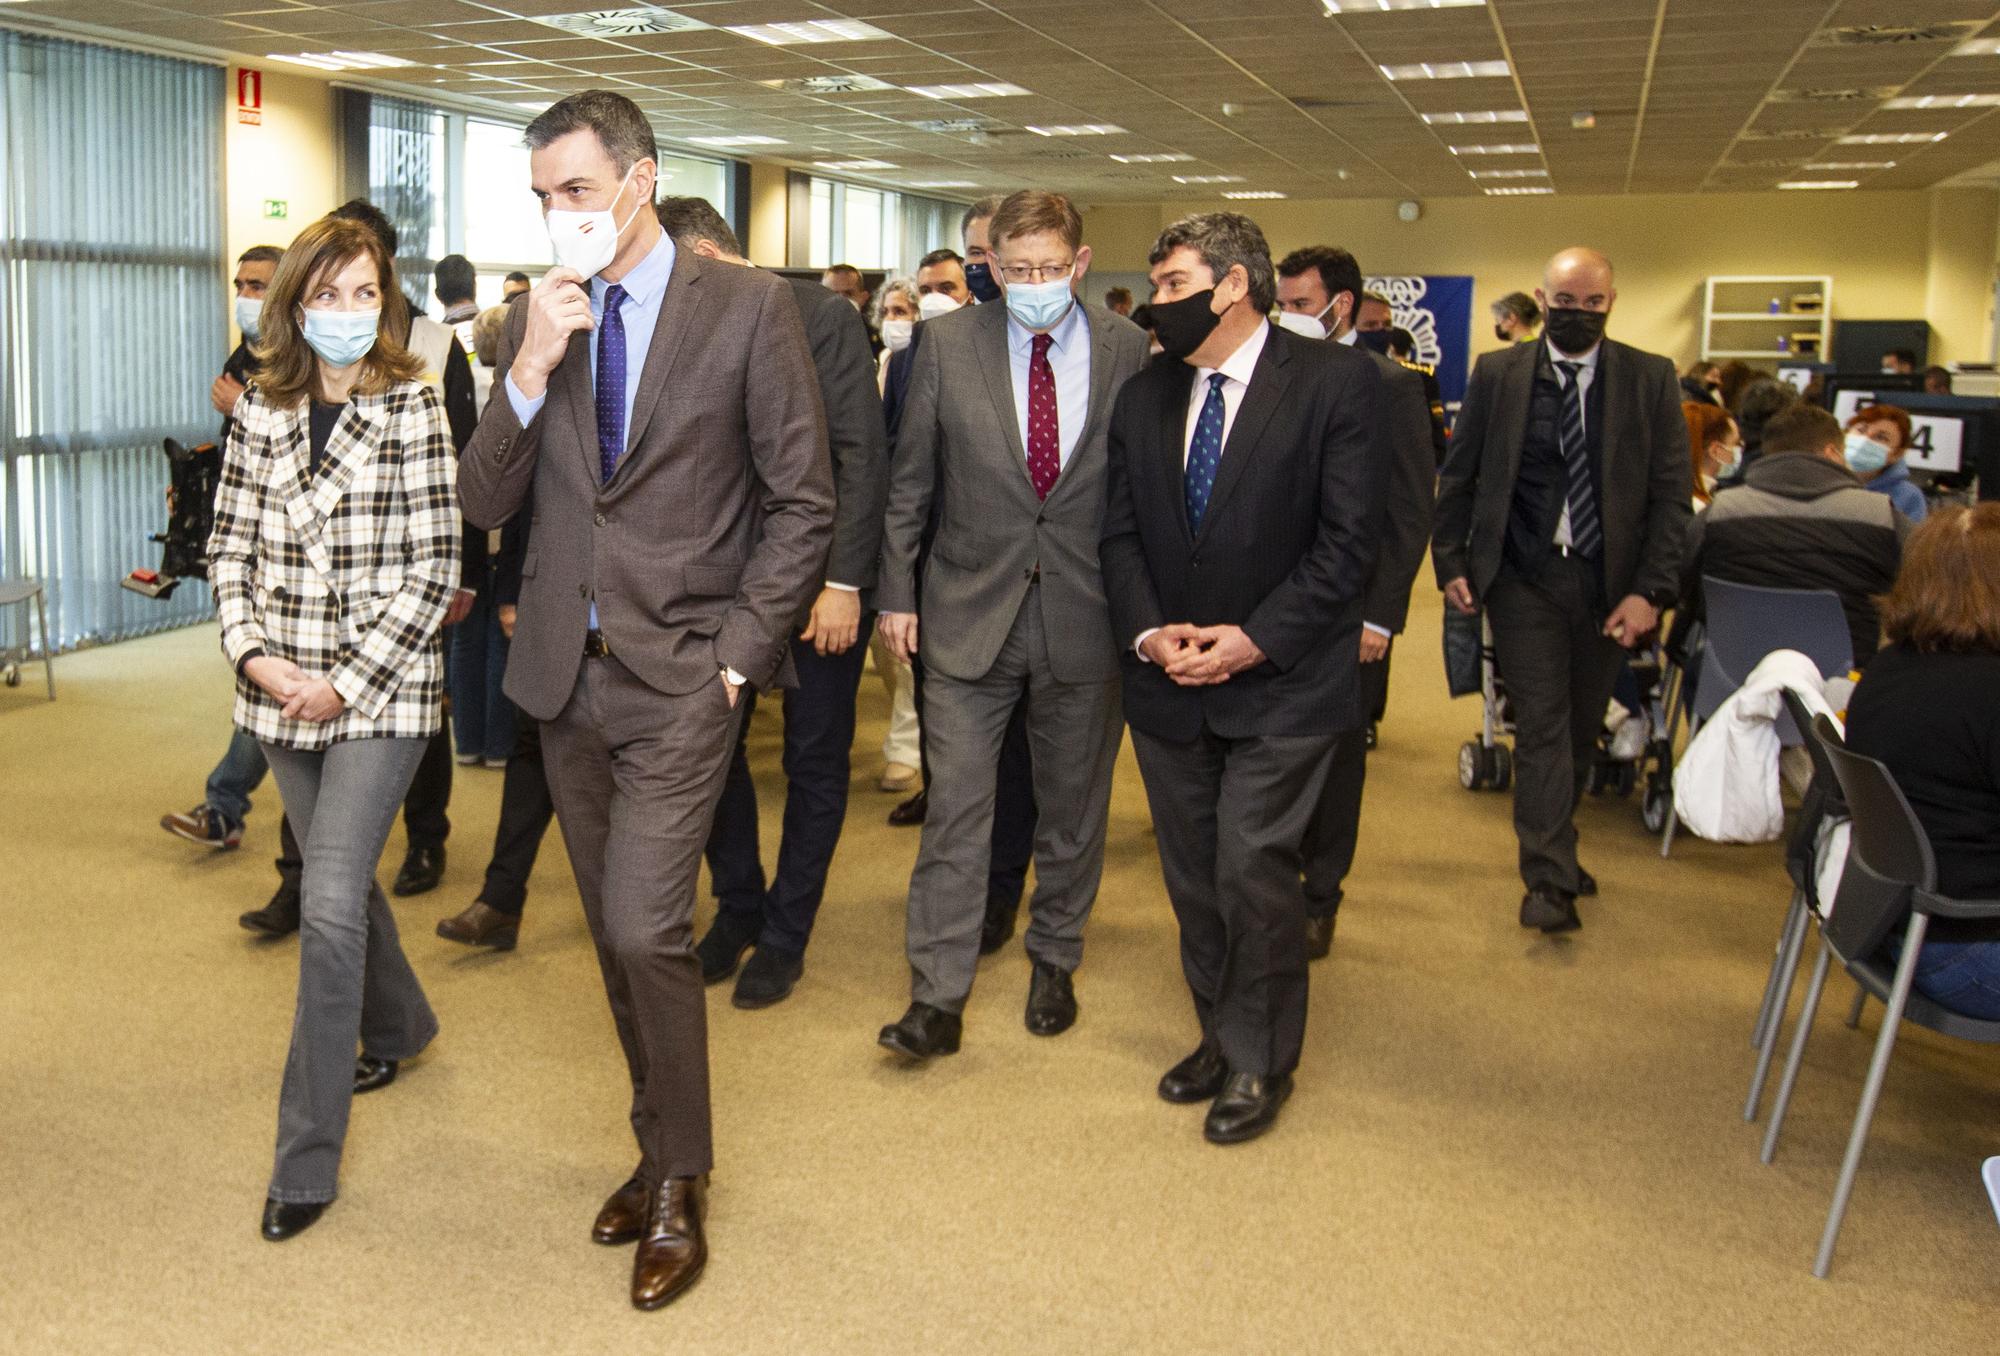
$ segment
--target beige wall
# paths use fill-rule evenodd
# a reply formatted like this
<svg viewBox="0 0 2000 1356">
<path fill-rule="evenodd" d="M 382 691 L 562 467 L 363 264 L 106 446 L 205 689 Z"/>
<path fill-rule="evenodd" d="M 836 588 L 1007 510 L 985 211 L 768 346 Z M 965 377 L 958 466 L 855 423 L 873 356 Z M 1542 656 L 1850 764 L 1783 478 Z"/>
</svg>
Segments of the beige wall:
<svg viewBox="0 0 2000 1356">
<path fill-rule="evenodd" d="M 337 206 L 332 87 L 322 80 L 264 67 L 262 121 L 258 126 L 241 123 L 236 116 L 237 67 L 230 67 L 226 84 L 225 187 L 226 269 L 231 270 L 243 250 L 258 244 L 286 245 L 305 226 Z M 263 203 L 267 198 L 286 201 L 289 214 L 282 220 L 263 217 Z"/>
<path fill-rule="evenodd" d="M 744 243 L 751 261 L 760 266 L 778 268 L 787 266 L 788 220 L 788 170 L 783 166 L 772 162 L 752 161 L 750 168 L 749 239 Z"/>
<path fill-rule="evenodd" d="M 1546 256 L 1569 243 L 1591 244 L 1608 252 L 1618 269 L 1617 337 L 1685 363 L 1698 352 L 1703 279 L 1710 274 L 1825 274 L 1834 277 L 1834 318 L 1901 318 L 1927 313 L 1934 326 L 1933 355 L 1945 359 L 1986 359 L 2000 194 L 1985 190 L 1940 190 L 1931 192 L 1714 194 L 1661 196 L 1436 199 L 1428 202 L 1418 223 L 1401 223 L 1392 201 L 1303 201 L 1100 207 L 1086 213 L 1086 234 L 1099 269 L 1142 269 L 1153 237 L 1163 224 L 1186 211 L 1240 206 L 1263 225 L 1275 254 L 1317 242 L 1344 245 L 1370 274 L 1470 274 L 1475 277 L 1475 353 L 1499 346 L 1486 327 L 1486 305 L 1511 290 L 1533 291 Z"/>
</svg>

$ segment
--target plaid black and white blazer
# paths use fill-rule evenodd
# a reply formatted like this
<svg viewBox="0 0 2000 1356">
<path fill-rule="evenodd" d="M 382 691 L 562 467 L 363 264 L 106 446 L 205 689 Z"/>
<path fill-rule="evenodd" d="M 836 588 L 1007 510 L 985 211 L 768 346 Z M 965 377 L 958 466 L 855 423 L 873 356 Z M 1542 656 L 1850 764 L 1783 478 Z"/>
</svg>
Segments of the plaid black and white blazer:
<svg viewBox="0 0 2000 1356">
<path fill-rule="evenodd" d="M 234 724 L 260 741 L 313 751 L 342 740 L 372 737 L 428 737 L 440 727 L 442 698 L 442 619 L 459 581 L 461 523 L 454 484 L 455 461 L 441 404 L 433 388 L 412 380 L 374 396 L 355 395 L 338 420 L 317 475 L 311 474 L 307 407 L 276 409 L 254 384 L 239 401 L 225 453 L 209 552 L 224 652 L 238 672 Z M 244 656 L 259 648 L 329 680 L 346 705 L 332 721 L 318 723 L 284 718 L 281 703 L 240 673 Z"/>
</svg>

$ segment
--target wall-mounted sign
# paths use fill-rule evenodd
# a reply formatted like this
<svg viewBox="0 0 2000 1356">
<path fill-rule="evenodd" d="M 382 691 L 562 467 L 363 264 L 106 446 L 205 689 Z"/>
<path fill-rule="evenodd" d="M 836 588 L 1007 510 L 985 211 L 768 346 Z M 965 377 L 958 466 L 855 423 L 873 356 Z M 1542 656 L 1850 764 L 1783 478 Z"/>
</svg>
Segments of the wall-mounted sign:
<svg viewBox="0 0 2000 1356">
<path fill-rule="evenodd" d="M 267 199 L 263 201 L 263 216 L 268 219 L 285 219 L 288 215 L 288 202 L 284 200 Z"/>
<path fill-rule="evenodd" d="M 237 112 L 239 124 L 260 125 L 262 120 L 261 103 L 261 71 L 249 68 L 239 68 L 237 74 L 238 107 Z"/>
</svg>

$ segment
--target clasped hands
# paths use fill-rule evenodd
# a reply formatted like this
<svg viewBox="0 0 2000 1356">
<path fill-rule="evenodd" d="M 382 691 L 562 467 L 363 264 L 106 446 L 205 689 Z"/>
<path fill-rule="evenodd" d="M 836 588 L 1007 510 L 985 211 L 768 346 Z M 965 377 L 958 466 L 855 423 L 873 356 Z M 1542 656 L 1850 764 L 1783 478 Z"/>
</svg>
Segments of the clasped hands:
<svg viewBox="0 0 2000 1356">
<path fill-rule="evenodd" d="M 1218 685 L 1231 677 L 1264 662 L 1267 656 L 1240 627 L 1228 624 L 1202 627 L 1187 623 L 1174 623 L 1162 627 L 1147 636 L 1140 647 L 1147 658 L 1160 667 L 1169 679 L 1181 686 Z"/>
<path fill-rule="evenodd" d="M 345 702 L 327 679 L 309 676 L 294 663 L 268 655 L 252 658 L 244 667 L 245 675 L 281 703 L 283 716 L 290 719 L 321 723 L 334 719 L 345 709 Z"/>
</svg>

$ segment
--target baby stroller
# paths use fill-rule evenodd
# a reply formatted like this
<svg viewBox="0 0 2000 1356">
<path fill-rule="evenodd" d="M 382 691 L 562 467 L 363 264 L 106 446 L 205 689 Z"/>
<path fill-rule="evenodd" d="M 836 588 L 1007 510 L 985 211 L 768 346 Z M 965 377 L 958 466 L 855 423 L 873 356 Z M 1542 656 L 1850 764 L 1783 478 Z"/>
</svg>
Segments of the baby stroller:
<svg viewBox="0 0 2000 1356">
<path fill-rule="evenodd" d="M 151 540 L 163 546 L 160 569 L 135 569 L 122 581 L 123 587 L 151 598 L 168 599 L 184 577 L 206 580 L 208 565 L 206 551 L 214 517 L 214 508 L 221 470 L 221 451 L 211 442 L 188 448 L 173 438 L 164 439 L 164 452 L 169 463 L 170 481 L 167 493 L 168 525 L 165 533 L 153 534 Z"/>
<path fill-rule="evenodd" d="M 1641 818 L 1649 832 L 1661 832 L 1670 809 L 1672 754 L 1668 698 L 1675 671 L 1658 641 L 1630 657 L 1599 734 L 1596 757 L 1586 777 L 1585 792 L 1598 797 L 1610 792 L 1625 798 L 1642 785 Z M 1478 691 L 1483 701 L 1479 734 L 1461 746 L 1458 757 L 1459 784 L 1465 789 L 1506 791 L 1513 781 L 1512 749 L 1501 740 L 1514 734 L 1512 715 L 1486 617 L 1458 619 L 1447 613 L 1447 629 L 1459 629 L 1457 664 L 1448 656 L 1447 669 L 1457 669 L 1451 692 L 1456 696 Z M 1470 678 L 1471 628 L 1477 625 L 1477 688 L 1465 680 Z M 1448 655 L 1455 645 L 1447 639 Z"/>
</svg>

